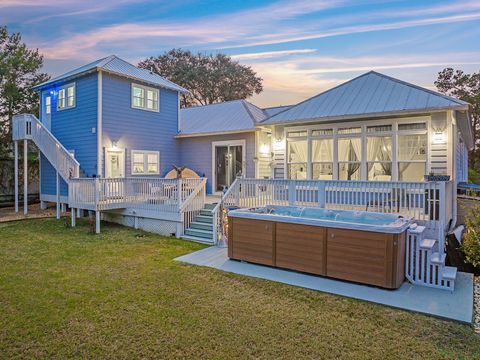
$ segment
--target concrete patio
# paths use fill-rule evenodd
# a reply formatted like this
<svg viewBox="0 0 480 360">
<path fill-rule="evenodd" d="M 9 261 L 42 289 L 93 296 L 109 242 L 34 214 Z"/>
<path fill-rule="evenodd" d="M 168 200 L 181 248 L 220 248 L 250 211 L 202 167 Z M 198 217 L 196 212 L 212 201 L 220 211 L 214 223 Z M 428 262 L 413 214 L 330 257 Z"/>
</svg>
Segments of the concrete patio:
<svg viewBox="0 0 480 360">
<path fill-rule="evenodd" d="M 297 272 L 284 270 L 242 262 L 227 259 L 227 248 L 210 247 L 176 258 L 175 260 L 191 264 L 209 267 L 224 271 L 282 283 L 337 295 L 348 297 L 435 316 L 467 323 L 471 323 L 473 319 L 473 275 L 465 273 L 458 273 L 454 292 L 419 286 L 415 286 L 405 282 L 398 290 L 389 290 L 336 280 Z"/>
</svg>

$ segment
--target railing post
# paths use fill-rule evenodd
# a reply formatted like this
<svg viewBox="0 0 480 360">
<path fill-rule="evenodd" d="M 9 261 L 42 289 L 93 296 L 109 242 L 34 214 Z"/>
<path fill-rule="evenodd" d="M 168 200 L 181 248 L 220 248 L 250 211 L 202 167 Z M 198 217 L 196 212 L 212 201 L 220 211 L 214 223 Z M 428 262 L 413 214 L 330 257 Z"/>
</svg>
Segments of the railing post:
<svg viewBox="0 0 480 360">
<path fill-rule="evenodd" d="M 294 180 L 290 180 L 288 183 L 288 202 L 290 206 L 294 206 L 296 201 L 296 189 L 295 182 Z"/>
<path fill-rule="evenodd" d="M 14 174 L 15 190 L 14 188 L 15 194 L 15 212 L 18 213 L 19 211 L 19 188 L 18 190 L 19 185 L 19 181 L 18 160 L 18 140 L 14 140 L 14 147 L 15 157 L 14 162 L 15 160 L 14 169 Z"/>
<path fill-rule="evenodd" d="M 326 193 L 325 195 L 326 189 L 326 185 L 325 181 L 319 181 L 318 184 L 318 206 L 321 208 L 325 208 L 326 204 L 325 205 L 326 197 Z"/>
<path fill-rule="evenodd" d="M 444 226 L 446 225 L 446 182 L 437 182 L 437 185 L 439 185 L 439 199 L 438 197 L 439 205 L 439 211 L 438 222 Z M 442 228 L 442 232 L 446 229 Z"/>
<path fill-rule="evenodd" d="M 23 153 L 24 159 L 24 169 L 23 173 L 24 187 L 24 214 L 26 215 L 28 212 L 28 164 L 28 140 L 25 139 L 24 142 L 24 155 Z"/>
</svg>

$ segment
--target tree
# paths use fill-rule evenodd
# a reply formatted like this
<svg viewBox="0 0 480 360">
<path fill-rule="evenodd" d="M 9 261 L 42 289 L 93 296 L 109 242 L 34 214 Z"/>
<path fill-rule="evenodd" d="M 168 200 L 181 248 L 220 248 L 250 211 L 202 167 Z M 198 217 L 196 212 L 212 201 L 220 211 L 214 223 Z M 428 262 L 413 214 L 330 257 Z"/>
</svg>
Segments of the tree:
<svg viewBox="0 0 480 360">
<path fill-rule="evenodd" d="M 181 106 L 204 105 L 231 100 L 244 99 L 263 90 L 261 78 L 248 66 L 242 65 L 223 54 L 212 55 L 194 54 L 189 51 L 180 49 L 173 49 L 159 56 L 148 58 L 138 64 L 139 67 L 149 70 L 189 90 L 189 94 L 182 95 Z"/>
<path fill-rule="evenodd" d="M 470 112 L 474 136 L 475 149 L 469 153 L 469 165 L 473 168 L 479 165 L 480 155 L 479 149 L 477 147 L 477 142 L 480 138 L 480 72 L 477 73 L 467 74 L 460 70 L 455 70 L 452 68 L 446 68 L 438 73 L 438 77 L 435 83 L 435 85 L 439 91 L 447 95 L 456 97 L 471 104 Z"/>
<path fill-rule="evenodd" d="M 11 138 L 12 122 L 13 115 L 25 112 L 38 113 L 38 95 L 32 90 L 32 86 L 48 79 L 47 74 L 39 72 L 43 62 L 43 57 L 39 54 L 38 49 L 34 50 L 27 48 L 26 44 L 22 42 L 21 36 L 18 32 L 9 35 L 7 27 L 0 27 L 0 157 L 10 157 L 12 140 Z"/>
</svg>

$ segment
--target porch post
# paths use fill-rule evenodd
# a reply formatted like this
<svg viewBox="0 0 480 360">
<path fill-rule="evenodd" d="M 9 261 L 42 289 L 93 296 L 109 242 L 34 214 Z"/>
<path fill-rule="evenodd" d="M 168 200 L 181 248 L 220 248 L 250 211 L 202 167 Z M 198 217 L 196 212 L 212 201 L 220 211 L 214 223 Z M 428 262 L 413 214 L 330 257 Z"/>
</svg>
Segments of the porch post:
<svg viewBox="0 0 480 360">
<path fill-rule="evenodd" d="M 99 234 L 100 232 L 100 211 L 96 210 L 98 211 L 95 211 L 95 216 L 96 226 L 95 230 L 96 234 Z"/>
<path fill-rule="evenodd" d="M 76 213 L 74 208 L 72 208 L 70 209 L 71 213 L 71 226 L 74 227 L 76 226 Z"/>
<path fill-rule="evenodd" d="M 15 154 L 14 163 L 14 172 L 15 190 L 14 188 L 15 194 L 15 212 L 18 213 L 19 211 L 19 191 L 18 187 L 19 183 L 18 162 L 18 141 L 14 141 L 14 156 Z"/>
<path fill-rule="evenodd" d="M 321 208 L 325 208 L 326 204 L 326 199 L 325 201 L 326 195 L 325 193 L 326 185 L 324 181 L 319 181 L 318 186 L 318 206 Z"/>
<path fill-rule="evenodd" d="M 56 171 L 56 218 L 59 219 L 60 219 L 60 179 L 58 171 Z"/>
<path fill-rule="evenodd" d="M 28 212 L 28 158 L 28 140 L 25 139 L 24 142 L 24 172 L 23 176 L 24 180 L 24 214 L 26 215 Z"/>
</svg>

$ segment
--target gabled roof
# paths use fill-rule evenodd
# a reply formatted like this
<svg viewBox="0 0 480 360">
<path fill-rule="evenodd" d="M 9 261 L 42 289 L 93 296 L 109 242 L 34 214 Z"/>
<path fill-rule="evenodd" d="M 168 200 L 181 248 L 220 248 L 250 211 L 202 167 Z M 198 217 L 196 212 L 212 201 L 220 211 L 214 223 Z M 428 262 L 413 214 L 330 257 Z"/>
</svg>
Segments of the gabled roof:
<svg viewBox="0 0 480 360">
<path fill-rule="evenodd" d="M 293 106 L 294 105 L 283 105 L 281 106 L 277 106 L 273 107 L 263 108 L 264 112 L 270 117 L 279 113 L 283 111 L 287 110 Z"/>
<path fill-rule="evenodd" d="M 53 83 L 64 80 L 69 80 L 87 73 L 100 70 L 121 76 L 133 79 L 152 85 L 157 86 L 176 91 L 183 92 L 188 92 L 186 89 L 156 74 L 144 69 L 141 69 L 121 59 L 114 55 L 111 55 L 80 67 L 35 86 L 34 90 L 40 89 Z"/>
<path fill-rule="evenodd" d="M 201 106 L 186 108 L 180 110 L 180 130 L 177 137 L 184 137 L 208 135 L 237 132 L 255 131 L 255 126 L 268 117 L 263 110 L 245 100 L 234 100 L 225 102 Z"/>
<path fill-rule="evenodd" d="M 295 123 L 317 121 L 331 121 L 345 119 L 365 118 L 375 116 L 410 113 L 415 113 L 446 109 L 467 110 L 469 104 L 463 101 L 378 73 L 371 71 L 324 92 L 302 102 L 285 111 L 280 112 L 264 121 L 261 125 Z"/>
</svg>

